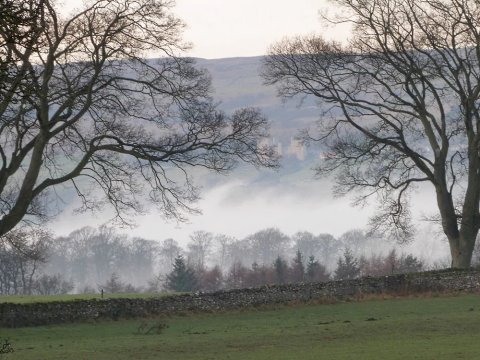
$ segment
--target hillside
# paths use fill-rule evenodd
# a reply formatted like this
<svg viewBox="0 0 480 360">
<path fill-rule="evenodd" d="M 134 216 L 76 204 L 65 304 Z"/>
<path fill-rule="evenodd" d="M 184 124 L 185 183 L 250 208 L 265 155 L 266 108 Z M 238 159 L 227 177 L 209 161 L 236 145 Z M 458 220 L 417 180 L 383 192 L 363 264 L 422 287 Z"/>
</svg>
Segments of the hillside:
<svg viewBox="0 0 480 360">
<path fill-rule="evenodd" d="M 297 158 L 303 158 L 302 153 L 295 148 L 294 138 L 297 134 L 299 129 L 309 127 L 318 117 L 318 112 L 312 100 L 307 100 L 301 104 L 297 101 L 282 102 L 276 95 L 275 88 L 264 85 L 260 75 L 262 64 L 262 57 L 252 57 L 248 58 L 234 58 L 210 60 L 198 59 L 197 63 L 199 67 L 208 70 L 212 77 L 215 98 L 221 102 L 220 107 L 227 112 L 243 107 L 259 107 L 271 122 L 271 129 L 272 141 L 281 146 L 282 154 L 287 158 L 293 155 L 293 151 L 297 150 Z M 318 153 L 318 149 L 307 151 L 305 155 L 309 154 Z"/>
<path fill-rule="evenodd" d="M 197 230 L 202 230 L 242 237 L 268 227 L 277 227 L 290 235 L 301 230 L 316 233 L 330 233 L 337 236 L 350 229 L 366 226 L 372 207 L 352 208 L 350 198 L 337 198 L 333 196 L 331 179 L 315 179 L 313 168 L 320 160 L 321 148 L 317 146 L 306 148 L 294 140 L 299 130 L 313 125 L 320 116 L 313 100 L 305 99 L 301 104 L 298 99 L 284 102 L 276 96 L 276 89 L 264 85 L 260 74 L 262 57 L 246 57 L 209 60 L 197 59 L 198 68 L 206 69 L 211 74 L 215 100 L 219 100 L 219 107 L 228 113 L 242 107 L 259 107 L 271 122 L 271 140 L 277 147 L 282 155 L 281 168 L 277 171 L 258 169 L 243 165 L 227 176 L 209 173 L 201 169 L 194 169 L 192 173 L 196 184 L 202 188 L 202 199 L 198 204 L 204 215 L 190 217 L 187 224 L 158 221 L 159 215 L 153 211 L 137 219 L 138 227 L 128 230 L 132 235 L 161 240 L 170 237 L 182 242 L 188 241 L 188 235 Z M 71 223 L 75 221 L 76 226 L 96 225 L 108 220 L 108 213 L 103 213 L 99 216 L 79 215 L 72 216 L 71 212 L 75 207 L 75 202 L 70 202 L 66 211 L 53 223 L 57 233 L 66 235 L 73 230 Z M 432 210 L 429 194 L 422 191 L 418 213 Z M 429 252 L 443 252 L 443 248 L 427 246 Z"/>
</svg>

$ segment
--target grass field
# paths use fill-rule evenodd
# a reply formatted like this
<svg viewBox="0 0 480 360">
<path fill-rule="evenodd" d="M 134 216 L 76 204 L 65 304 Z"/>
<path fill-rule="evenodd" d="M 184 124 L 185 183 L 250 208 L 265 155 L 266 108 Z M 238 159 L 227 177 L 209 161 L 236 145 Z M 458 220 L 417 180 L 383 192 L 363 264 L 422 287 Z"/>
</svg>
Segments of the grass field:
<svg viewBox="0 0 480 360">
<path fill-rule="evenodd" d="M 47 302 L 62 301 L 85 300 L 98 299 L 102 298 L 100 294 L 69 294 L 65 295 L 40 296 L 24 295 L 0 296 L 0 303 L 10 302 L 13 303 L 28 303 Z M 156 297 L 161 296 L 172 295 L 172 293 L 153 293 L 149 294 L 143 293 L 137 293 L 135 294 L 104 294 L 104 298 L 141 298 Z"/>
<path fill-rule="evenodd" d="M 169 359 L 236 359 L 240 360 L 259 359 L 478 359 L 480 352 L 480 295 L 462 295 L 452 297 L 410 298 L 366 301 L 325 305 L 312 305 L 271 308 L 229 313 L 176 316 L 168 318 L 144 320 L 128 320 L 16 329 L 0 329 L 0 338 L 9 338 L 15 352 L 0 359 Z M 169 325 L 159 334 L 156 330 L 158 324 Z"/>
</svg>

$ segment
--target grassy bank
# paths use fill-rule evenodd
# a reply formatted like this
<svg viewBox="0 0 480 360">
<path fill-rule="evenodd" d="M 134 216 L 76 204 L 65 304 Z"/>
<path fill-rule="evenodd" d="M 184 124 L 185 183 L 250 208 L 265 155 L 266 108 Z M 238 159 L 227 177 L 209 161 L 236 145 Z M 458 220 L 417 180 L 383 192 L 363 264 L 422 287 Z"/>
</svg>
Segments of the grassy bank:
<svg viewBox="0 0 480 360">
<path fill-rule="evenodd" d="M 480 297 L 476 295 L 463 295 L 453 297 L 446 297 L 374 300 L 326 305 L 312 305 L 252 310 L 233 313 L 185 315 L 168 318 L 144 320 L 128 320 L 16 329 L 0 329 L 0 338 L 8 338 L 16 352 L 1 359 L 183 359 L 375 359 L 475 359 L 480 352 Z"/>
</svg>

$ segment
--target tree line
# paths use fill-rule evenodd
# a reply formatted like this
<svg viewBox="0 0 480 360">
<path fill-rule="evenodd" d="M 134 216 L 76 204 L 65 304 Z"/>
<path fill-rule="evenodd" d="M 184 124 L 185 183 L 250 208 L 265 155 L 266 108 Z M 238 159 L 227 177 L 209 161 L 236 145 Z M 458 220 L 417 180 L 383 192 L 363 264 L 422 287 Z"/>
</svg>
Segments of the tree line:
<svg viewBox="0 0 480 360">
<path fill-rule="evenodd" d="M 425 269 L 425 262 L 413 255 L 401 253 L 384 240 L 384 247 L 378 245 L 382 240 L 369 236 L 362 230 L 350 230 L 336 238 L 330 234 L 314 234 L 304 231 L 289 236 L 275 228 L 264 229 L 240 239 L 225 235 L 202 231 L 193 232 L 183 248 L 175 239 L 169 238 L 162 241 L 151 240 L 119 234 L 113 227 L 101 226 L 97 228 L 86 227 L 76 230 L 66 236 L 54 237 L 46 232 L 10 232 L 11 241 L 2 241 L 0 248 L 0 294 L 56 294 L 72 292 L 79 293 L 96 293 L 102 290 L 108 293 L 158 292 L 167 290 L 180 291 L 211 291 L 215 290 L 301 282 L 312 282 L 401 273 Z"/>
<path fill-rule="evenodd" d="M 182 292 L 197 291 L 214 291 L 224 289 L 239 289 L 267 285 L 312 282 L 323 282 L 331 280 L 344 280 L 353 279 L 363 276 L 379 276 L 421 271 L 425 268 L 423 262 L 411 254 L 398 254 L 394 248 L 386 255 L 372 255 L 368 257 L 363 256 L 359 258 L 355 257 L 347 247 L 337 260 L 337 264 L 333 272 L 329 273 L 326 267 L 319 262 L 313 255 L 306 259 L 298 249 L 295 256 L 290 262 L 279 255 L 271 265 L 260 265 L 254 262 L 249 268 L 240 262 L 236 262 L 224 273 L 217 264 L 210 268 L 197 269 L 188 265 L 187 261 L 180 254 L 175 260 L 172 271 L 167 275 L 163 288 L 169 290 Z"/>
</svg>

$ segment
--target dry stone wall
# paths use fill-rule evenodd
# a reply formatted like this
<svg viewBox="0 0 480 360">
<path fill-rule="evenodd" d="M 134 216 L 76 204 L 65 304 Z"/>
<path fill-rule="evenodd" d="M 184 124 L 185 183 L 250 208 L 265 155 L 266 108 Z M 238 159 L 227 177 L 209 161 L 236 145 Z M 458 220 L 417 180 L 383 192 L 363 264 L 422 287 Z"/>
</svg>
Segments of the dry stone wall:
<svg viewBox="0 0 480 360">
<path fill-rule="evenodd" d="M 0 327 L 17 327 L 64 323 L 102 319 L 111 319 L 145 317 L 159 315 L 170 315 L 188 312 L 210 312 L 295 302 L 323 301 L 333 299 L 343 299 L 368 294 L 391 293 L 406 293 L 435 291 L 471 291 L 480 288 L 480 271 L 446 271 L 378 277 L 369 277 L 352 280 L 327 282 L 323 283 L 309 283 L 266 286 L 255 288 L 224 291 L 212 293 L 201 293 L 138 299 L 101 299 L 25 304 L 0 303 Z"/>
</svg>

